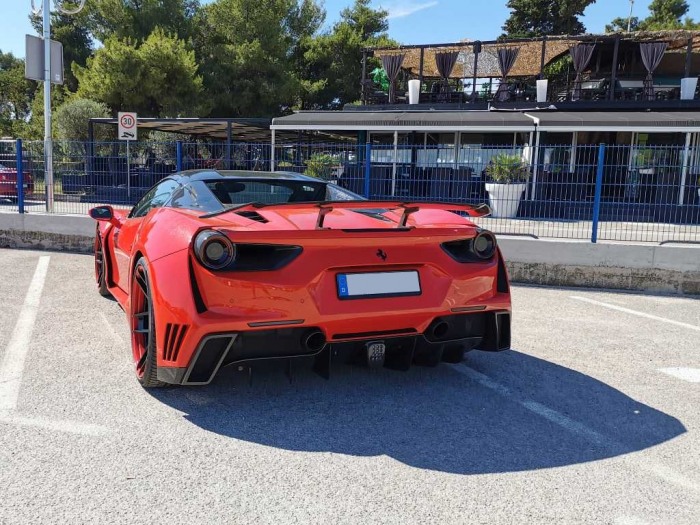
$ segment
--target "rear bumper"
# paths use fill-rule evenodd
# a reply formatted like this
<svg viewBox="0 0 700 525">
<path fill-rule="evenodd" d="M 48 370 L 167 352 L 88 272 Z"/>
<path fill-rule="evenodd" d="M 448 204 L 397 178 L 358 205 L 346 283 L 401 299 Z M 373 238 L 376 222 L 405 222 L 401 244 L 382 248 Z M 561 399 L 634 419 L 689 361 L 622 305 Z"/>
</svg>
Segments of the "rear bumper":
<svg viewBox="0 0 700 525">
<path fill-rule="evenodd" d="M 434 366 L 443 361 L 456 362 L 461 360 L 465 351 L 476 349 L 487 351 L 501 351 L 510 349 L 510 310 L 478 312 L 435 316 L 423 333 L 409 330 L 403 331 L 382 331 L 342 334 L 326 341 L 322 327 L 290 327 L 251 331 L 211 333 L 201 337 L 187 367 L 170 367 L 158 365 L 158 379 L 167 383 L 186 385 L 203 385 L 211 382 L 221 367 L 231 365 L 243 365 L 249 367 L 256 362 L 274 360 L 308 360 L 315 371 L 327 378 L 334 363 L 363 363 L 367 360 L 366 348 L 368 343 L 382 342 L 386 348 L 383 366 L 387 368 L 405 370 L 414 365 Z M 312 335 L 322 334 L 321 338 L 311 339 Z"/>
</svg>

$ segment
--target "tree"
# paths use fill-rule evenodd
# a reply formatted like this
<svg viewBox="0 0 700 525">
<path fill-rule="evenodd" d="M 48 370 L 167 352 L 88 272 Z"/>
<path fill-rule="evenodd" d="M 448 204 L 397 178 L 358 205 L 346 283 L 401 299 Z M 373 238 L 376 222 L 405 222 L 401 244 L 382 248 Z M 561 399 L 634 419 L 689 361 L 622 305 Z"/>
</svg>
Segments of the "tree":
<svg viewBox="0 0 700 525">
<path fill-rule="evenodd" d="M 195 42 L 212 116 L 274 116 L 293 103 L 301 86 L 294 72 L 297 67 L 293 55 L 295 34 L 305 33 L 317 23 L 317 18 L 299 19 L 296 0 L 217 0 L 202 8 L 196 24 L 198 32 Z"/>
<path fill-rule="evenodd" d="M 690 18 L 686 16 L 689 10 L 689 6 L 686 0 L 653 0 L 649 6 L 650 16 L 640 21 L 637 17 L 632 18 L 631 31 L 657 31 L 683 29 L 693 30 L 694 29 L 700 29 L 700 22 L 696 22 Z M 627 18 L 617 18 L 606 26 L 606 32 L 622 31 L 626 31 L 627 27 Z"/>
<path fill-rule="evenodd" d="M 372 47 L 393 46 L 398 44 L 388 37 L 388 11 L 370 8 L 370 0 L 355 0 L 354 5 L 343 10 L 339 21 L 335 24 L 330 32 L 319 36 L 311 45 L 305 56 L 308 64 L 306 82 L 324 83 L 323 87 L 310 95 L 305 102 L 307 106 L 326 108 L 336 107 L 359 100 L 361 93 L 362 54 L 364 49 Z M 368 69 L 378 65 L 378 61 L 374 59 Z"/>
<path fill-rule="evenodd" d="M 26 130 L 28 119 L 31 113 L 32 100 L 36 86 L 35 82 L 26 80 L 24 76 L 24 61 L 15 57 L 12 53 L 4 53 L 0 50 L 0 136 L 8 136 L 17 137 L 23 134 Z"/>
<path fill-rule="evenodd" d="M 84 142 L 89 140 L 88 133 L 88 122 L 90 118 L 109 117 L 110 114 L 109 108 L 104 104 L 92 100 L 74 97 L 59 107 L 55 113 L 55 125 L 57 138 L 62 139 L 83 141 Z M 97 140 L 101 140 L 98 136 Z"/>
<path fill-rule="evenodd" d="M 587 7 L 595 2 L 595 0 L 509 0 L 507 6 L 511 11 L 510 17 L 506 21 L 503 27 L 504 36 L 512 38 L 567 34 L 572 35 L 585 33 L 585 27 L 579 20 Z"/>
<path fill-rule="evenodd" d="M 198 75 L 194 52 L 187 49 L 183 42 L 157 28 L 139 47 L 132 39 L 120 40 L 115 37 L 109 37 L 88 61 L 86 67 L 74 66 L 74 72 L 79 81 L 78 96 L 105 103 L 113 112 L 124 111 L 136 111 L 146 117 L 177 116 L 183 113 L 196 114 L 203 81 Z"/>
<path fill-rule="evenodd" d="M 177 35 L 180 39 L 187 40 L 192 36 L 194 16 L 199 8 L 199 0 L 101 0 L 97 2 L 88 2 L 85 10 L 89 20 L 88 24 L 91 32 L 99 41 L 104 42 L 111 37 L 119 39 L 132 39 L 138 43 L 146 40 L 157 26 L 168 33 Z"/>
<path fill-rule="evenodd" d="M 618 17 L 612 20 L 610 24 L 606 24 L 605 29 L 605 33 L 620 32 L 626 32 L 629 25 L 630 31 L 634 31 L 638 30 L 640 22 L 639 17 L 633 17 L 630 19 L 622 17 Z"/>
</svg>

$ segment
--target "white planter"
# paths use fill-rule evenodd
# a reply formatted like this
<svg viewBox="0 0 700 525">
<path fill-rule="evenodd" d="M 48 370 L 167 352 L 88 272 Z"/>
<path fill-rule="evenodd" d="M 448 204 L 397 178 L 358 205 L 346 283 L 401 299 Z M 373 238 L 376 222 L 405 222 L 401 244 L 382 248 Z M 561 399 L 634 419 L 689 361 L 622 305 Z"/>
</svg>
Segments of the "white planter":
<svg viewBox="0 0 700 525">
<path fill-rule="evenodd" d="M 419 104 L 420 84 L 420 80 L 412 79 L 408 81 L 408 92 L 409 104 Z"/>
<path fill-rule="evenodd" d="M 537 102 L 546 102 L 547 100 L 548 86 L 548 82 L 547 78 L 542 80 L 536 80 L 536 96 Z"/>
<path fill-rule="evenodd" d="M 681 93 L 680 98 L 683 100 L 692 100 L 694 99 L 698 81 L 698 77 L 689 77 L 681 79 Z"/>
<path fill-rule="evenodd" d="M 486 183 L 485 188 L 489 195 L 489 201 L 492 212 L 492 217 L 501 218 L 513 218 L 516 216 L 519 204 L 523 194 L 527 187 L 526 183 L 507 184 L 491 183 Z"/>
</svg>

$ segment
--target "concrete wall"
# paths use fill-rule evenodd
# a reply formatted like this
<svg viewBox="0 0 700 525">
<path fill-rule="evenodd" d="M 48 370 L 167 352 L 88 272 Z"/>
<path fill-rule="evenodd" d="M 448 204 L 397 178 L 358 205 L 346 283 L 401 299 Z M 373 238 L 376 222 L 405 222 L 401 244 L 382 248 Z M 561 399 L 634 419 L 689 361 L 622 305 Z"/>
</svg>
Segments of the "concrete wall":
<svg viewBox="0 0 700 525">
<path fill-rule="evenodd" d="M 560 286 L 577 286 L 700 295 L 700 246 L 686 245 L 672 245 L 605 243 L 594 244 L 584 241 L 556 240 L 539 240 L 503 236 L 498 239 L 513 281 L 527 283 Z M 94 221 L 86 216 L 35 214 L 0 213 L 0 247 L 23 248 L 86 252 L 92 252 L 95 227 Z"/>
</svg>

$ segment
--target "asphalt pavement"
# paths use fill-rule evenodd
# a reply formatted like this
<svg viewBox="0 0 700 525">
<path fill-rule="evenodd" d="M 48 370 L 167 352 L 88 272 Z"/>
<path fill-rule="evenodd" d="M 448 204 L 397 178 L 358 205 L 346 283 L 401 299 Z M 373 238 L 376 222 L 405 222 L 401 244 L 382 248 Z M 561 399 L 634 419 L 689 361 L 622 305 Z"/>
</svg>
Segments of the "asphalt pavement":
<svg viewBox="0 0 700 525">
<path fill-rule="evenodd" d="M 84 255 L 0 249 L 0 524 L 79 523 L 270 523 L 519 523 L 700 524 L 700 299 L 575 289 L 514 287 L 513 350 L 498 354 L 470 352 L 464 363 L 400 372 L 337 366 L 329 382 L 301 368 L 290 385 L 280 365 L 255 373 L 252 381 L 232 368 L 224 369 L 210 386 L 143 391 L 133 376 L 125 315 L 114 301 L 99 297 L 93 282 L 92 258 Z"/>
</svg>

